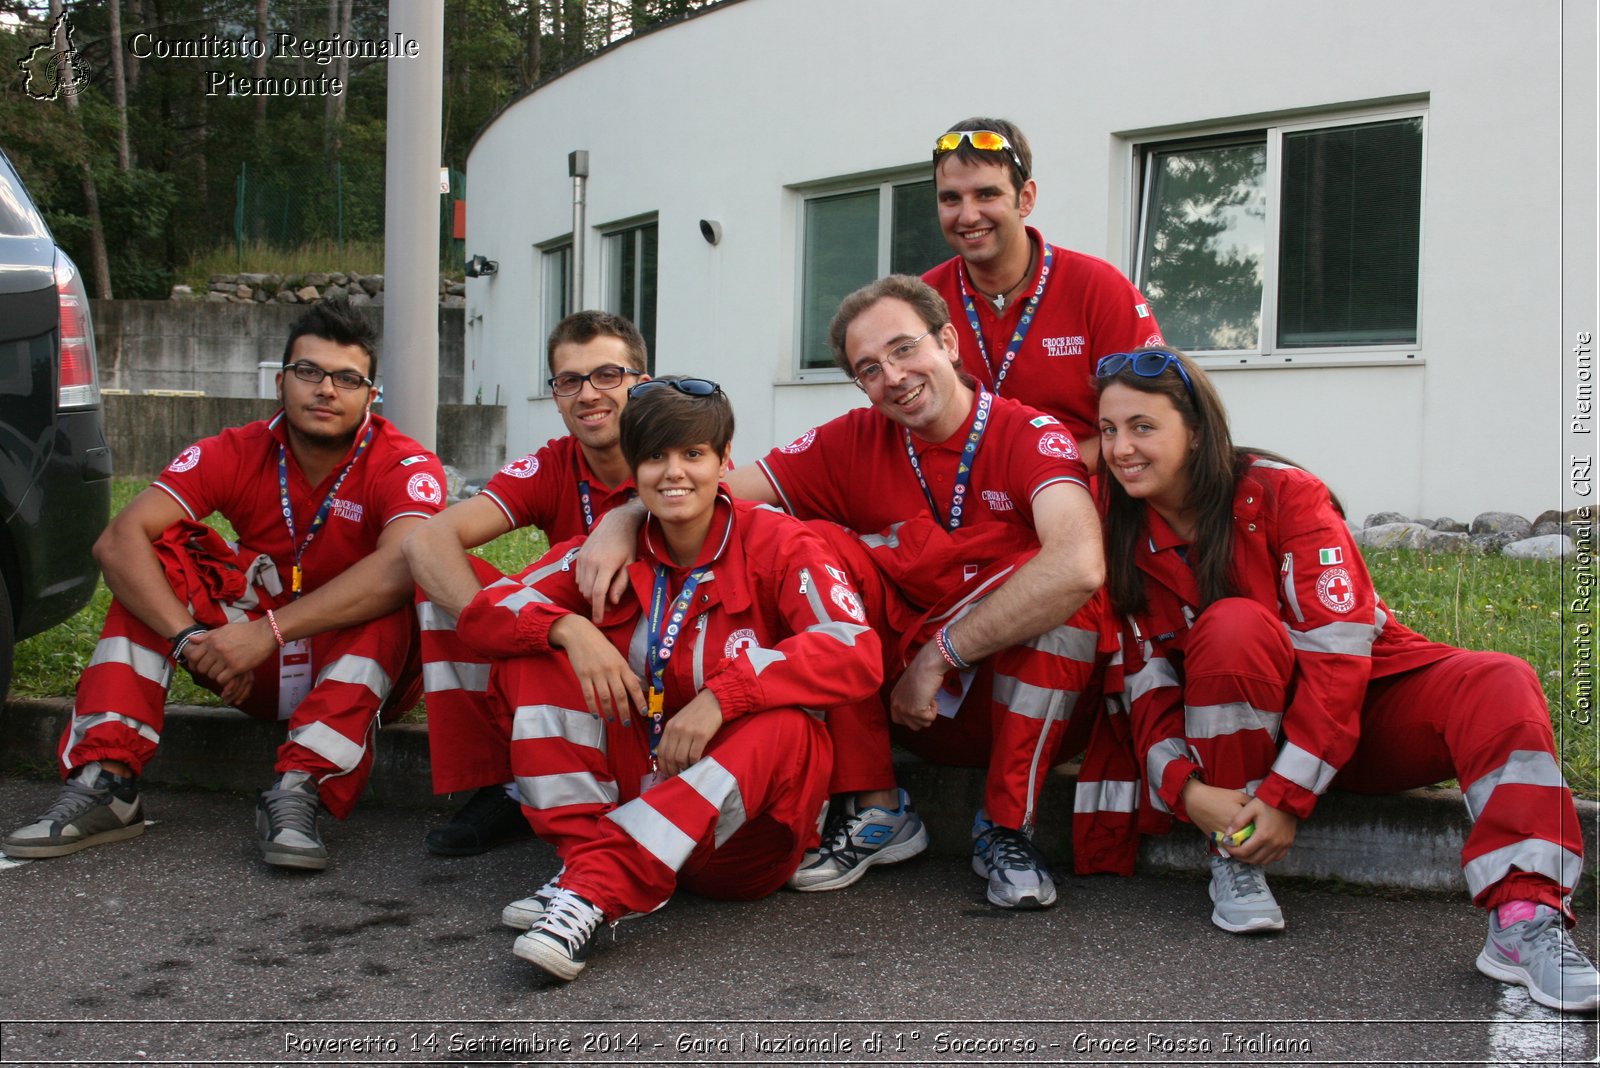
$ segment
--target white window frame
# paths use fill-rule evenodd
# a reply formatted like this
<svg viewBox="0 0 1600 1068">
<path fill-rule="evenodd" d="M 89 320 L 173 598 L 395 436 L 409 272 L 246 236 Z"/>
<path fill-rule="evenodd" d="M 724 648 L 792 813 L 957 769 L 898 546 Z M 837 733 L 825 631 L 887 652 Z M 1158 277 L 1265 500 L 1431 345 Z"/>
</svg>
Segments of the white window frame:
<svg viewBox="0 0 1600 1068">
<path fill-rule="evenodd" d="M 792 306 L 794 310 L 791 338 L 791 369 L 793 382 L 849 383 L 850 378 L 832 362 L 824 367 L 804 367 L 801 363 L 804 353 L 805 224 L 808 206 L 811 201 L 837 196 L 876 190 L 878 194 L 877 278 L 889 274 L 893 250 L 893 199 L 895 186 L 933 181 L 933 173 L 925 163 L 850 181 L 831 181 L 794 188 L 797 194 L 794 221 L 795 270 Z"/>
<path fill-rule="evenodd" d="M 544 343 L 561 316 L 551 319 L 551 309 L 548 303 L 549 294 L 551 257 L 563 251 L 567 253 L 567 271 L 569 276 L 565 280 L 567 299 L 571 300 L 573 290 L 570 269 L 573 244 L 572 234 L 568 233 L 535 245 L 534 249 L 538 265 L 536 275 L 538 318 L 540 326 L 536 364 L 539 370 L 534 379 L 534 389 L 528 400 L 547 399 L 553 397 L 545 380 L 549 377 Z"/>
<path fill-rule="evenodd" d="M 600 308 L 621 315 L 643 331 L 636 309 L 616 309 L 619 297 L 611 275 L 617 246 L 613 239 L 631 232 L 634 242 L 640 242 L 642 228 L 656 226 L 656 256 L 657 300 L 655 328 L 659 327 L 660 305 L 659 295 L 661 271 L 660 239 L 661 231 L 658 212 L 649 212 L 611 223 L 597 229 L 600 239 Z M 635 261 L 634 289 L 636 294 L 642 292 L 643 255 L 637 255 Z M 651 369 L 656 366 L 655 338 L 650 336 L 648 358 Z"/>
<path fill-rule="evenodd" d="M 1129 243 L 1133 260 L 1132 279 L 1142 292 L 1144 267 L 1143 227 L 1149 206 L 1154 170 L 1143 165 L 1145 151 L 1187 145 L 1237 135 L 1241 142 L 1264 132 L 1266 149 L 1265 185 L 1267 192 L 1259 346 L 1253 350 L 1197 350 L 1187 353 L 1208 369 L 1299 366 L 1332 367 L 1419 364 L 1424 362 L 1425 321 L 1422 296 L 1426 242 L 1426 190 L 1428 163 L 1428 105 L 1336 111 L 1290 121 L 1242 123 L 1140 136 L 1130 144 L 1131 228 Z M 1417 339 L 1411 344 L 1277 348 L 1282 146 L 1285 135 L 1410 118 L 1422 119 L 1422 152 L 1419 181 L 1418 262 L 1416 303 Z M 1153 306 L 1159 322 L 1160 306 Z"/>
</svg>

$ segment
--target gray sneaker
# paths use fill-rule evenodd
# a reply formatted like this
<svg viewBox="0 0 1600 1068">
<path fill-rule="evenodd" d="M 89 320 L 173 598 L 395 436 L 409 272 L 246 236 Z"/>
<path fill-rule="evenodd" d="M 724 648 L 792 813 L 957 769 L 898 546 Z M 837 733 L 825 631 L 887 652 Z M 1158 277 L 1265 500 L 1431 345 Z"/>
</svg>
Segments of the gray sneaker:
<svg viewBox="0 0 1600 1068">
<path fill-rule="evenodd" d="M 1268 885 L 1263 866 L 1243 863 L 1231 857 L 1212 854 L 1210 858 L 1211 874 L 1209 892 L 1214 908 L 1211 919 L 1216 926 L 1231 933 L 1252 933 L 1284 930 L 1285 926 L 1283 914 Z"/>
<path fill-rule="evenodd" d="M 800 891 L 827 891 L 845 888 L 858 881 L 872 865 L 897 863 L 926 851 L 929 841 L 926 829 L 905 791 L 900 789 L 898 807 L 892 810 L 873 805 L 857 812 L 854 797 L 841 802 L 829 814 L 818 849 L 806 853 L 796 871 L 788 881 L 788 887 Z"/>
<path fill-rule="evenodd" d="M 1057 892 L 1045 862 L 1029 836 L 1018 830 L 994 825 L 981 809 L 974 821 L 972 864 L 974 873 L 988 882 L 986 897 L 989 903 L 1003 908 L 1024 909 L 1044 909 L 1056 904 Z"/>
<path fill-rule="evenodd" d="M 551 901 L 560 889 L 558 883 L 560 871 L 528 897 L 511 902 L 502 910 L 502 923 L 506 926 L 521 930 L 528 930 L 540 920 L 548 909 Z"/>
<path fill-rule="evenodd" d="M 1479 971 L 1503 982 L 1524 986 L 1535 1001 L 1548 1007 L 1569 1012 L 1589 1012 L 1600 1006 L 1600 973 L 1574 943 L 1558 911 L 1540 904 L 1532 917 L 1500 927 L 1496 910 L 1490 910 L 1488 936 L 1475 964 Z"/>
<path fill-rule="evenodd" d="M 517 938 L 513 947 L 515 955 L 536 965 L 549 974 L 563 981 L 571 981 L 581 972 L 594 945 L 598 930 L 605 921 L 602 912 L 586 899 L 569 890 L 558 889 L 550 899 L 542 916 L 527 932 Z"/>
<path fill-rule="evenodd" d="M 96 761 L 83 766 L 64 782 L 55 802 L 34 821 L 13 831 L 0 841 L 0 850 L 10 857 L 32 859 L 62 856 L 93 846 L 141 836 L 145 826 L 136 778 L 115 776 Z"/>
<path fill-rule="evenodd" d="M 308 870 L 321 870 L 327 867 L 328 855 L 317 829 L 319 798 L 317 784 L 305 771 L 289 771 L 282 774 L 272 788 L 259 792 L 256 814 L 258 845 L 266 863 L 280 867 Z"/>
</svg>

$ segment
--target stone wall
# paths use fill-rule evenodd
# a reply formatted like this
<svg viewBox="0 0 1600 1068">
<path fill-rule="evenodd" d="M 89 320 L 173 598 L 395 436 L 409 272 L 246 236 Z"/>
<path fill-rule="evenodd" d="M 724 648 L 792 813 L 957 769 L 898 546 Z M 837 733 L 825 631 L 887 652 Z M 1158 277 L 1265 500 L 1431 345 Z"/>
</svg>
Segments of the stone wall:
<svg viewBox="0 0 1600 1068">
<path fill-rule="evenodd" d="M 275 401 L 246 398 L 108 395 L 104 404 L 106 430 L 116 475 L 149 479 L 163 469 L 183 448 L 222 429 L 269 416 L 277 409 Z M 438 412 L 438 454 L 465 479 L 484 479 L 505 463 L 505 409 L 497 405 L 441 405 Z"/>
<path fill-rule="evenodd" d="M 211 397 L 256 398 L 261 396 L 259 363 L 281 364 L 283 345 L 290 325 L 305 309 L 294 304 L 185 301 L 95 301 L 91 302 L 102 388 L 140 393 L 149 390 L 200 391 Z M 441 405 L 462 403 L 464 356 L 464 309 L 439 309 L 439 398 Z M 384 376 L 381 358 L 382 313 L 374 309 L 368 313 L 380 334 L 380 382 Z"/>
</svg>

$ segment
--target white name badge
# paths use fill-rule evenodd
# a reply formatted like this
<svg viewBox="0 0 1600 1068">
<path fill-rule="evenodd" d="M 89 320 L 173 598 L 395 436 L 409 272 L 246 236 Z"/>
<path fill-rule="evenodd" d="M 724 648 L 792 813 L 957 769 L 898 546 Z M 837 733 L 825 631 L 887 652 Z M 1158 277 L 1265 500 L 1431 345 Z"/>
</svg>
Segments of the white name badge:
<svg viewBox="0 0 1600 1068">
<path fill-rule="evenodd" d="M 959 673 L 958 678 L 960 688 L 958 693 L 953 692 L 945 686 L 941 686 L 936 693 L 937 714 L 942 717 L 954 717 L 960 709 L 973 683 L 975 676 L 975 669 L 969 669 Z"/>
<path fill-rule="evenodd" d="M 288 720 L 309 692 L 312 682 L 311 648 L 308 639 L 300 639 L 286 643 L 280 648 L 279 659 L 278 716 L 279 720 Z"/>
</svg>

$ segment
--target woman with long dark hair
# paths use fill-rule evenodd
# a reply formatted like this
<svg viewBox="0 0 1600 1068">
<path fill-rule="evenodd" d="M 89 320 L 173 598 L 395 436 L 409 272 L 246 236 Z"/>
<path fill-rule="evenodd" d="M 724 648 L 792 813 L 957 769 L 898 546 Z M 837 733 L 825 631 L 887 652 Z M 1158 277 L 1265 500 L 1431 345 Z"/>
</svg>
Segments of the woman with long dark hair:
<svg viewBox="0 0 1600 1068">
<path fill-rule="evenodd" d="M 1536 674 L 1518 657 L 1436 644 L 1397 622 L 1377 595 L 1334 497 L 1319 479 L 1275 455 L 1233 446 L 1224 407 L 1206 373 L 1180 353 L 1152 350 L 1105 357 L 1096 370 L 1109 590 L 1122 621 L 1125 692 L 1151 807 L 1194 825 L 1210 842 L 1212 922 L 1235 934 L 1282 930 L 1285 919 L 1265 879 L 1264 866 L 1282 858 L 1327 787 L 1381 794 L 1458 778 L 1474 823 L 1463 850 L 1463 873 L 1475 903 L 1489 912 L 1489 933 L 1476 965 L 1488 976 L 1525 986 L 1541 1004 L 1574 1012 L 1600 1006 L 1600 975 L 1570 939 L 1570 895 L 1582 865 L 1582 842 L 1572 798 L 1559 770 L 1547 707 Z"/>
</svg>

